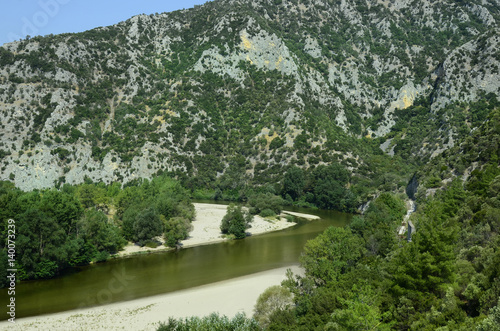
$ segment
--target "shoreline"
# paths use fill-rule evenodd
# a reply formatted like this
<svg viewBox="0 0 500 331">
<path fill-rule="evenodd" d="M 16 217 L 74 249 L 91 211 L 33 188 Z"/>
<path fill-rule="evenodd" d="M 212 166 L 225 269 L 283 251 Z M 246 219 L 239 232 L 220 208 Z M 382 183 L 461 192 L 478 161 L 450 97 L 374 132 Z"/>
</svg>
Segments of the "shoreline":
<svg viewBox="0 0 500 331">
<path fill-rule="evenodd" d="M 203 317 L 215 312 L 232 318 L 235 314 L 243 312 L 248 317 L 253 316 L 253 309 L 259 295 L 270 286 L 279 285 L 286 277 L 286 270 L 290 269 L 296 274 L 303 274 L 302 270 L 296 265 L 291 265 L 218 282 L 179 291 L 95 307 L 73 310 L 64 312 L 18 319 L 15 324 L 4 321 L 0 322 L 0 329 L 19 330 L 90 330 L 156 330 L 160 322 L 167 322 L 169 317 L 180 318 L 192 316 Z"/>
<path fill-rule="evenodd" d="M 164 313 L 171 310 L 174 315 L 166 315 L 165 319 L 156 307 L 154 315 L 157 320 L 153 321 L 151 316 L 146 318 L 148 323 L 146 330 L 156 330 L 158 324 L 153 327 L 151 323 L 166 322 L 169 316 L 175 317 L 202 316 L 215 312 L 232 317 L 239 312 L 244 312 L 250 317 L 253 313 L 253 307 L 259 295 L 269 286 L 278 285 L 285 277 L 286 269 L 291 268 L 296 274 L 301 272 L 298 266 L 293 266 L 279 268 L 188 289 L 131 300 L 113 303 L 101 306 L 85 308 L 44 315 L 33 316 L 17 319 L 15 324 L 4 321 L 0 321 L 0 330 L 6 328 L 16 330 L 39 329 L 66 330 L 69 324 L 72 330 L 86 330 L 90 328 L 94 329 L 102 320 L 112 320 L 116 316 L 121 316 L 112 323 L 104 325 L 98 330 L 121 329 L 129 329 L 130 321 L 124 324 L 119 328 L 114 328 L 130 316 L 142 319 L 141 314 L 150 312 L 153 306 L 170 306 Z M 220 228 L 221 221 L 226 213 L 228 205 L 224 205 L 205 203 L 193 203 L 196 211 L 196 219 L 192 222 L 193 228 L 188 239 L 181 241 L 182 248 L 187 248 L 218 243 L 232 240 L 223 237 Z M 282 213 L 274 220 L 268 220 L 256 215 L 247 232 L 251 236 L 269 233 L 286 229 L 296 225 L 298 223 L 287 221 L 285 217 L 286 213 Z M 156 248 L 140 247 L 130 243 L 122 251 L 110 257 L 111 260 L 146 254 L 166 252 L 177 249 L 161 245 Z M 231 302 L 223 306 L 215 299 L 203 308 L 196 304 L 199 300 L 197 291 L 210 288 L 215 294 L 202 296 L 205 301 L 215 298 L 231 298 Z M 178 304 L 177 300 L 169 301 L 170 296 L 184 298 L 183 294 L 188 294 L 189 301 L 183 306 Z M 295 216 L 310 220 L 318 217 L 314 215 L 302 214 Z M 239 297 L 233 297 L 233 293 L 237 293 L 242 289 L 248 289 Z M 228 285 L 233 287 L 225 293 L 217 293 L 224 290 Z M 244 305 L 240 310 L 233 310 L 239 305 Z M 142 329 L 146 326 L 139 326 L 133 329 Z M 195 310 L 192 310 L 194 304 Z"/>
<path fill-rule="evenodd" d="M 180 241 L 180 248 L 187 248 L 218 243 L 226 241 L 230 241 L 230 239 L 224 238 L 220 230 L 220 226 L 222 219 L 226 213 L 228 205 L 213 204 L 207 203 L 194 203 L 196 214 L 195 220 L 191 223 L 194 228 L 190 231 L 188 239 Z M 289 222 L 282 216 L 287 214 L 303 218 L 309 220 L 319 219 L 319 216 L 292 212 L 282 211 L 282 215 L 278 216 L 278 220 L 270 221 L 256 215 L 255 216 L 250 228 L 246 230 L 251 236 L 269 233 L 286 229 L 298 224 L 294 222 Z M 142 247 L 130 243 L 125 246 L 123 250 L 111 256 L 111 259 L 123 258 L 135 255 L 165 252 L 177 249 L 178 248 L 166 247 L 162 244 L 156 248 Z"/>
</svg>

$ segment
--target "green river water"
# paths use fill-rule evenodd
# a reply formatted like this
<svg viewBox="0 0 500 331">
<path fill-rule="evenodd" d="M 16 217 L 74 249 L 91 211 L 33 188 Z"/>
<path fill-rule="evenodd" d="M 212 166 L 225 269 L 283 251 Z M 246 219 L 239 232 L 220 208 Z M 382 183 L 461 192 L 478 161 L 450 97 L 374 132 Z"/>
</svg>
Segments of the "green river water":
<svg viewBox="0 0 500 331">
<path fill-rule="evenodd" d="M 63 275 L 54 279 L 37 281 L 29 281 L 18 283 L 16 287 L 16 318 L 45 314 L 145 297 L 189 288 L 276 268 L 298 264 L 299 257 L 307 240 L 312 239 L 329 226 L 344 226 L 351 220 L 351 215 L 332 211 L 292 208 L 288 210 L 318 215 L 322 220 L 300 222 L 295 226 L 281 231 L 249 237 L 245 239 L 183 249 L 176 251 L 133 256 L 126 258 L 113 260 L 103 263 L 69 270 Z M 0 301 L 4 306 L 9 300 L 6 289 L 0 289 Z M 6 320 L 9 316 L 2 314 L 0 320 Z"/>
</svg>

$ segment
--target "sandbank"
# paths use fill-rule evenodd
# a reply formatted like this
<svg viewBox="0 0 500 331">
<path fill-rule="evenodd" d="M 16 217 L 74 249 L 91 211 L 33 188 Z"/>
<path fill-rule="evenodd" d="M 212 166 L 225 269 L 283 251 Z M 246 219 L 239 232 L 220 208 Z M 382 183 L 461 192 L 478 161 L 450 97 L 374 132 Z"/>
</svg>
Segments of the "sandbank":
<svg viewBox="0 0 500 331">
<path fill-rule="evenodd" d="M 320 217 L 316 215 L 307 214 L 303 213 L 288 211 L 283 210 L 282 213 L 302 218 L 309 220 L 315 220 L 320 219 Z"/>
<path fill-rule="evenodd" d="M 206 316 L 214 312 L 231 317 L 240 312 L 245 313 L 249 318 L 253 313 L 253 308 L 259 295 L 267 288 L 274 285 L 279 285 L 286 277 L 286 269 L 290 268 L 296 274 L 301 274 L 302 270 L 297 266 L 291 266 L 266 271 L 211 284 L 180 291 L 102 306 L 46 315 L 17 319 L 15 324 L 4 321 L 0 323 L 0 329 L 4 330 L 156 330 L 159 322 L 166 322 L 169 317 Z"/>
<path fill-rule="evenodd" d="M 222 205 L 206 203 L 193 203 L 196 213 L 195 219 L 192 223 L 193 229 L 189 234 L 189 238 L 180 242 L 180 247 L 184 248 L 221 242 L 226 240 L 220 230 L 221 221 L 227 211 L 227 205 Z M 276 220 L 270 221 L 256 215 L 247 232 L 251 235 L 256 235 L 285 229 L 295 225 L 296 223 L 287 221 L 283 216 Z M 114 256 L 121 257 L 134 254 L 163 251 L 172 249 L 162 245 L 156 248 L 140 247 L 130 242 L 124 249 Z M 318 216 L 290 212 L 286 213 L 301 217 L 308 219 L 313 219 Z"/>
</svg>

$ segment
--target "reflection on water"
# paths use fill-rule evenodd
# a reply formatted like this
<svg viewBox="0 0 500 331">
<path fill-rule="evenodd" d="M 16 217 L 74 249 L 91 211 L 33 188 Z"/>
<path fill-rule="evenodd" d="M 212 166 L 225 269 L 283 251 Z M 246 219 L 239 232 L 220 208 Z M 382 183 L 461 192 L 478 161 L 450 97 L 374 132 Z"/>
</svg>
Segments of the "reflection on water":
<svg viewBox="0 0 500 331">
<path fill-rule="evenodd" d="M 292 208 L 288 210 L 313 214 L 320 216 L 322 220 L 301 222 L 294 227 L 272 233 L 250 237 L 242 240 L 189 248 L 177 251 L 135 256 L 70 270 L 63 276 L 50 280 L 22 282 L 17 285 L 16 294 L 16 318 L 24 317 L 98 305 L 127 300 L 175 291 L 271 269 L 296 264 L 306 241 L 314 237 L 329 226 L 345 226 L 352 216 L 332 211 Z M 0 302 L 7 302 L 8 298 L 6 289 L 0 291 Z M 0 321 L 8 318 L 2 316 Z"/>
</svg>

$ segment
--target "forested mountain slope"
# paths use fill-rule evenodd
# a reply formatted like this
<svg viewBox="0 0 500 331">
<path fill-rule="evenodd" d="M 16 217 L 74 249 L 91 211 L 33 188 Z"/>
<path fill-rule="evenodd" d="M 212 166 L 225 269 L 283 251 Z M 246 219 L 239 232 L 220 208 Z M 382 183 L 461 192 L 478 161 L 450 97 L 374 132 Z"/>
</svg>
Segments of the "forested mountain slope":
<svg viewBox="0 0 500 331">
<path fill-rule="evenodd" d="M 379 145 L 389 154 L 402 155 L 410 149 L 418 149 L 420 160 L 424 160 L 454 145 L 454 141 L 480 124 L 486 114 L 478 116 L 467 107 L 485 99 L 497 101 L 499 91 L 499 1 L 415 1 L 227 0 L 216 0 L 192 9 L 148 16 L 140 15 L 118 24 L 81 33 L 31 38 L 0 46 L 1 179 L 13 181 L 18 187 L 27 190 L 56 186 L 64 182 L 74 184 L 88 179 L 110 183 L 114 181 L 126 182 L 166 171 L 190 180 L 193 186 L 210 186 L 217 181 L 222 188 L 235 188 L 251 181 L 257 184 L 277 181 L 284 168 L 292 164 L 305 168 L 339 161 L 356 176 L 358 182 L 387 182 L 385 167 L 390 167 L 391 158 L 382 154 Z M 409 141 L 406 133 L 422 127 L 426 123 L 408 123 L 406 110 L 415 108 L 419 104 L 419 113 L 432 122 L 431 135 L 424 135 L 416 142 Z M 396 176 L 393 184 L 401 188 L 401 178 Z M 458 105 L 463 108 L 459 116 L 454 112 Z"/>
<path fill-rule="evenodd" d="M 498 330 L 500 314 L 500 251 L 499 247 L 500 217 L 500 110 L 496 109 L 487 115 L 485 122 L 472 134 L 445 153 L 436 157 L 417 173 L 420 183 L 416 196 L 418 208 L 410 217 L 417 228 L 410 241 L 395 236 L 396 230 L 405 212 L 404 203 L 394 195 L 382 193 L 370 206 L 364 216 L 356 216 L 346 228 L 331 228 L 307 244 L 300 262 L 306 271 L 305 277 L 291 277 L 282 285 L 295 294 L 295 303 L 288 309 L 279 309 L 266 313 L 270 330 L 458 330 Z"/>
<path fill-rule="evenodd" d="M 0 181 L 0 195 L 4 225 L 13 216 L 18 222 L 21 279 L 52 277 L 68 266 L 104 260 L 127 241 L 146 242 L 163 231 L 173 243 L 186 236 L 194 213 L 189 201 L 192 196 L 234 200 L 264 203 L 308 205 L 351 212 L 362 211 L 346 228 L 332 228 L 307 244 L 301 262 L 307 272 L 301 279 L 290 277 L 284 285 L 296 295 L 293 307 L 268 314 L 266 322 L 270 329 L 303 330 L 315 329 L 488 330 L 498 321 L 500 204 L 499 199 L 500 96 L 499 0 L 452 1 L 370 0 L 215 0 L 192 9 L 153 15 L 139 15 L 118 24 L 81 33 L 29 38 L 0 46 Z M 417 229 L 411 244 L 396 235 L 405 213 L 405 189 L 411 177 L 418 209 L 410 216 Z M 36 249 L 50 243 L 52 250 Z M 146 236 L 142 230 L 156 224 Z"/>
</svg>

